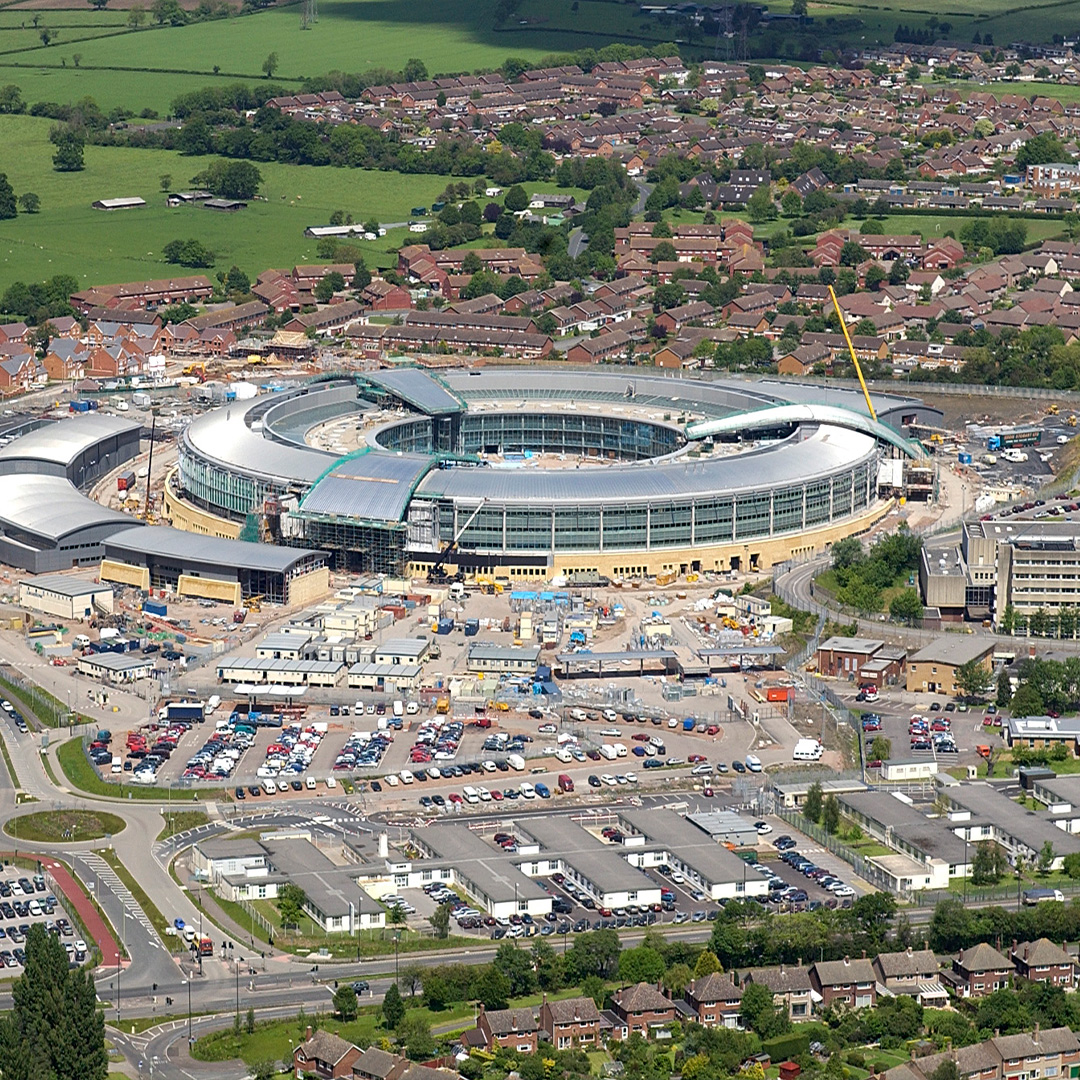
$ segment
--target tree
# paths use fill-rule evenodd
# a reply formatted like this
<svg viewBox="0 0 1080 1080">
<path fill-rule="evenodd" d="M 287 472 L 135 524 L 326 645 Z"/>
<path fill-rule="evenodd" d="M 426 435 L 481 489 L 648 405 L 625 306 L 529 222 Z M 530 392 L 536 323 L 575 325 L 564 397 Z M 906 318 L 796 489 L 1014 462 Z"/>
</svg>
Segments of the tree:
<svg viewBox="0 0 1080 1080">
<path fill-rule="evenodd" d="M 699 979 L 722 970 L 719 960 L 714 953 L 706 948 L 699 956 L 694 968 L 693 977 Z"/>
<path fill-rule="evenodd" d="M 866 249 L 854 241 L 850 241 L 845 242 L 841 249 L 839 260 L 840 265 L 846 267 L 856 266 L 865 261 L 869 258 L 869 254 Z"/>
<path fill-rule="evenodd" d="M 793 0 L 790 13 L 801 18 L 806 17 L 807 13 L 807 0 Z"/>
<path fill-rule="evenodd" d="M 381 1008 L 384 1024 L 390 1029 L 396 1029 L 401 1022 L 405 1015 L 405 1006 L 395 981 L 390 985 L 385 994 Z"/>
<path fill-rule="evenodd" d="M 147 16 L 145 7 L 140 3 L 136 3 L 129 11 L 127 19 L 128 25 L 134 29 L 138 29 L 145 23 Z"/>
<path fill-rule="evenodd" d="M 879 264 L 875 263 L 866 269 L 865 280 L 865 285 L 868 291 L 877 291 L 882 284 L 889 278 L 886 272 Z"/>
<path fill-rule="evenodd" d="M 960 1080 L 960 1075 L 957 1063 L 952 1056 L 946 1056 L 936 1068 L 931 1072 L 930 1080 Z"/>
<path fill-rule="evenodd" d="M 85 140 L 81 132 L 69 127 L 56 127 L 50 133 L 50 139 L 57 148 L 53 157 L 53 166 L 55 171 L 62 172 L 82 171 L 85 167 L 84 160 L 84 152 Z"/>
<path fill-rule="evenodd" d="M 784 194 L 781 200 L 781 206 L 783 214 L 788 217 L 795 217 L 799 216 L 802 210 L 802 200 L 797 191 L 789 188 Z"/>
<path fill-rule="evenodd" d="M 159 177 L 159 188 L 162 193 L 168 193 L 171 191 L 173 178 L 171 174 L 161 174 Z"/>
<path fill-rule="evenodd" d="M 348 983 L 342 982 L 333 995 L 333 1004 L 334 1010 L 343 1022 L 350 1022 L 356 1019 L 358 1012 L 357 995 Z"/>
<path fill-rule="evenodd" d="M 464 256 L 461 266 L 461 273 L 472 275 L 483 269 L 483 264 L 478 254 L 474 251 L 470 250 Z"/>
<path fill-rule="evenodd" d="M 329 303 L 336 293 L 344 290 L 346 282 L 341 272 L 333 271 L 323 276 L 315 287 L 314 296 L 317 301 L 324 304 Z"/>
<path fill-rule="evenodd" d="M 504 206 L 506 210 L 515 213 L 525 210 L 528 206 L 529 202 L 528 196 L 523 187 L 519 185 L 515 185 L 508 190 L 504 197 Z"/>
<path fill-rule="evenodd" d="M 805 817 L 816 823 L 820 823 L 823 809 L 823 798 L 821 784 L 815 780 L 807 791 L 802 810 Z"/>
<path fill-rule="evenodd" d="M 429 918 L 431 924 L 436 938 L 441 940 L 445 940 L 449 934 L 450 908 L 449 904 L 441 903 Z"/>
<path fill-rule="evenodd" d="M 409 82 L 425 81 L 429 78 L 428 71 L 423 60 L 414 58 L 410 58 L 406 62 L 402 70 L 402 77 L 404 81 Z"/>
<path fill-rule="evenodd" d="M 822 807 L 822 824 L 828 834 L 834 834 L 838 831 L 840 818 L 840 812 L 838 800 L 831 794 L 825 798 Z"/>
<path fill-rule="evenodd" d="M 885 761 L 891 758 L 891 741 L 887 738 L 878 734 L 874 739 L 869 749 L 868 756 L 872 761 L 876 760 Z"/>
<path fill-rule="evenodd" d="M 685 292 L 677 282 L 671 282 L 656 286 L 653 296 L 653 304 L 655 312 L 661 312 L 682 305 L 685 300 Z"/>
<path fill-rule="evenodd" d="M 661 240 L 653 249 L 649 256 L 650 262 L 654 264 L 662 261 L 669 262 L 673 262 L 677 260 L 677 253 L 673 243 L 669 240 Z"/>
<path fill-rule="evenodd" d="M 1039 692 L 1028 680 L 1021 684 L 1013 695 L 1009 706 L 1011 713 L 1014 717 L 1023 717 L 1044 715 L 1046 708 L 1042 697 Z"/>
<path fill-rule="evenodd" d="M 1054 135 L 1050 133 L 1043 133 L 1028 139 L 1017 152 L 1015 162 L 1018 169 L 1026 169 L 1027 166 L 1069 160 L 1068 152 L 1060 140 Z"/>
<path fill-rule="evenodd" d="M 997 884 L 1004 872 L 1006 863 L 1004 854 L 995 842 L 989 841 L 980 841 L 976 846 L 971 866 L 971 882 L 976 885 Z"/>
<path fill-rule="evenodd" d="M 394 926 L 403 926 L 407 921 L 407 916 L 404 910 L 398 905 L 393 905 L 388 909 L 387 916 L 387 921 Z"/>
<path fill-rule="evenodd" d="M 0 172 L 0 220 L 15 218 L 18 212 L 16 196 L 6 174 Z"/>
<path fill-rule="evenodd" d="M 756 1033 L 763 1038 L 770 1038 L 782 1033 L 787 1027 L 787 1015 L 781 1012 L 774 1003 L 772 991 L 762 984 L 751 982 L 744 987 L 740 1006 L 740 1012 L 745 1023 Z"/>
<path fill-rule="evenodd" d="M 694 976 L 686 963 L 678 963 L 671 966 L 664 975 L 663 981 L 666 988 L 673 995 L 681 995 Z M 1077 857 L 1080 863 L 1080 853 Z"/>
<path fill-rule="evenodd" d="M 249 276 L 237 266 L 233 264 L 224 276 L 224 286 L 227 293 L 232 294 L 245 294 L 250 291 L 251 285 Z"/>
<path fill-rule="evenodd" d="M 365 289 L 370 285 L 372 278 L 371 272 L 367 269 L 363 258 L 361 256 L 354 265 L 354 276 L 351 285 L 353 289 L 359 292 Z"/>
<path fill-rule="evenodd" d="M 0 1024 L 0 1068 L 6 1080 L 104 1080 L 108 1072 L 108 1058 L 105 1046 L 103 1013 L 96 1008 L 96 993 L 89 971 L 82 968 L 69 968 L 67 955 L 59 938 L 46 932 L 42 924 L 33 925 L 27 937 L 24 973 L 12 986 L 12 1011 Z"/>
<path fill-rule="evenodd" d="M 777 212 L 769 185 L 763 184 L 754 191 L 747 201 L 746 206 L 747 213 L 750 221 L 756 224 L 765 222 L 777 218 Z"/>
<path fill-rule="evenodd" d="M 891 618 L 910 626 L 914 626 L 922 621 L 924 609 L 917 590 L 910 588 L 905 588 L 893 596 L 889 604 L 889 613 Z"/>
<path fill-rule="evenodd" d="M 507 1008 L 511 994 L 511 980 L 492 964 L 481 969 L 473 984 L 473 995 L 489 1010 L 497 1010 Z"/>
<path fill-rule="evenodd" d="M 1045 875 L 1051 871 L 1054 862 L 1057 857 L 1052 840 L 1049 839 L 1044 842 L 1037 856 L 1037 869 L 1040 874 Z"/>
<path fill-rule="evenodd" d="M 989 679 L 990 673 L 985 661 L 975 659 L 965 662 L 956 668 L 954 679 L 955 684 L 964 698 L 974 698 L 980 696 L 986 686 Z"/>
<path fill-rule="evenodd" d="M 510 996 L 518 997 L 531 993 L 535 990 L 535 975 L 530 954 L 527 950 L 518 948 L 514 941 L 505 941 L 498 948 L 492 963 L 493 967 L 507 978 Z"/>
<path fill-rule="evenodd" d="M 20 114 L 24 112 L 26 107 L 19 86 L 15 84 L 8 84 L 0 88 L 0 114 Z"/>
<path fill-rule="evenodd" d="M 624 950 L 619 957 L 618 976 L 620 980 L 633 983 L 643 982 L 654 983 L 663 977 L 666 966 L 661 954 L 647 945 L 642 945 L 632 949 Z"/>
<path fill-rule="evenodd" d="M 897 259 L 892 262 L 889 273 L 888 279 L 890 286 L 899 286 L 905 284 L 910 276 L 910 269 L 907 263 L 902 259 Z"/>
<path fill-rule="evenodd" d="M 290 882 L 284 885 L 278 892 L 277 903 L 283 926 L 299 926 L 307 899 L 305 892 L 300 886 Z"/>
<path fill-rule="evenodd" d="M 56 32 L 47 27 L 42 27 L 39 32 L 39 37 L 45 47 L 48 47 L 51 42 L 56 37 Z"/>
<path fill-rule="evenodd" d="M 272 51 L 264 61 L 261 68 L 267 79 L 271 78 L 279 66 L 279 58 L 276 51 Z"/>
<path fill-rule="evenodd" d="M 398 1034 L 407 1056 L 414 1060 L 422 1060 L 429 1057 L 434 1052 L 436 1044 L 431 1032 L 430 1025 L 418 1012 L 405 1016 L 398 1026 Z"/>
<path fill-rule="evenodd" d="M 1012 697 L 1012 688 L 1010 675 L 1006 669 L 1002 668 L 997 678 L 995 703 L 1000 708 L 1005 708 L 1009 707 Z"/>
<path fill-rule="evenodd" d="M 176 239 L 166 244 L 163 249 L 163 254 L 166 262 L 191 268 L 207 268 L 214 265 L 215 253 L 208 249 L 198 240 L 192 238 L 187 240 Z"/>
<path fill-rule="evenodd" d="M 74 67 L 78 68 L 80 65 L 82 57 L 82 54 L 77 52 L 73 54 L 72 58 Z"/>
</svg>

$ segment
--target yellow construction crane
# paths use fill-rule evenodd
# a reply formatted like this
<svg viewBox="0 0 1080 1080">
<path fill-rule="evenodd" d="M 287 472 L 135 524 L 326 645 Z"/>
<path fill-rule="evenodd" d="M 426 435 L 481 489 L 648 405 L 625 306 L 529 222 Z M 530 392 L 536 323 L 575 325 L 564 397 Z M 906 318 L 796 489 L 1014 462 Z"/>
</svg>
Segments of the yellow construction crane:
<svg viewBox="0 0 1080 1080">
<path fill-rule="evenodd" d="M 844 316 L 839 306 L 833 287 L 829 285 L 828 288 L 840 325 L 846 343 L 858 377 L 870 415 L 876 422 L 877 418 L 859 362 L 848 331 Z"/>
</svg>

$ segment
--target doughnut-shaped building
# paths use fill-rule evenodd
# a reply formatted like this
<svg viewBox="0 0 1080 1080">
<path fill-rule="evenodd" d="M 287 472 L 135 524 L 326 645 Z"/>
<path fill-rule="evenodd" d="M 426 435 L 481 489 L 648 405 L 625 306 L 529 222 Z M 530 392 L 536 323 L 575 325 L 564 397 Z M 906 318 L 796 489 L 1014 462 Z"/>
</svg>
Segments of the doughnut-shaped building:
<svg viewBox="0 0 1080 1080">
<path fill-rule="evenodd" d="M 940 413 L 911 398 L 875 395 L 876 422 L 868 415 L 861 396 L 849 390 L 776 381 L 699 380 L 611 368 L 592 372 L 483 368 L 432 373 L 417 367 L 335 377 L 209 412 L 191 423 L 180 438 L 179 465 L 166 484 L 165 512 L 180 528 L 232 537 L 268 528 L 278 542 L 324 550 L 339 568 L 422 575 L 443 555 L 446 570 L 519 579 L 583 573 L 634 576 L 764 567 L 823 549 L 840 537 L 864 530 L 887 511 L 889 503 L 877 496 L 882 461 L 921 453 L 903 434 L 911 424 L 937 424 Z M 347 453 L 339 440 L 347 436 L 357 442 Z"/>
</svg>

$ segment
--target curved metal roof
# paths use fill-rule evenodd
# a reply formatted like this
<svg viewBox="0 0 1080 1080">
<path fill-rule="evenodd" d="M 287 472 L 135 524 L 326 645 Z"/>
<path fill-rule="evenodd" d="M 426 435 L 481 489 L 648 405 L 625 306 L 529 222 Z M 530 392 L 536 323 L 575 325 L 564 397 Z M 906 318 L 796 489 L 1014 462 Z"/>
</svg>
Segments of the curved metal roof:
<svg viewBox="0 0 1080 1080">
<path fill-rule="evenodd" d="M 826 424 L 862 432 L 890 445 L 913 457 L 923 457 L 922 451 L 891 428 L 865 415 L 834 406 L 814 404 L 788 404 L 761 409 L 736 416 L 704 421 L 688 425 L 686 431 L 687 437 L 693 440 L 712 435 L 737 433 L 764 429 L 788 424 L 811 423 Z"/>
<path fill-rule="evenodd" d="M 47 461 L 67 467 L 80 455 L 105 439 L 127 433 L 140 431 L 142 425 L 138 422 L 99 413 L 89 413 L 63 419 L 25 434 L 0 450 L 0 461 L 30 459 Z"/>
<path fill-rule="evenodd" d="M 104 541 L 107 556 L 158 557 L 180 561 L 187 567 L 197 565 L 214 567 L 241 568 L 278 573 L 289 573 L 300 561 L 321 553 L 313 550 L 250 542 L 198 534 L 166 526 L 149 526 L 115 533 Z"/>
<path fill-rule="evenodd" d="M 312 484 L 338 457 L 311 447 L 292 446 L 264 437 L 261 431 L 253 431 L 244 418 L 252 408 L 261 410 L 266 404 L 257 398 L 254 404 L 228 406 L 208 412 L 192 421 L 184 431 L 182 437 L 187 445 L 202 458 L 219 464 L 226 469 L 277 482 L 293 480 Z"/>
<path fill-rule="evenodd" d="M 0 475 L 0 525 L 32 534 L 54 542 L 85 529 L 98 526 L 115 525 L 117 529 L 139 527 L 140 523 L 128 515 L 105 507 L 79 493 L 65 477 L 36 474 Z"/>
<path fill-rule="evenodd" d="M 870 435 L 845 427 L 822 425 L 811 431 L 798 432 L 779 443 L 768 444 L 742 453 L 698 459 L 684 457 L 659 463 L 654 460 L 631 464 L 563 469 L 506 469 L 478 468 L 438 470 L 427 475 L 417 488 L 417 495 L 510 503 L 614 504 L 754 491 L 826 477 L 874 454 L 877 441 Z"/>
<path fill-rule="evenodd" d="M 433 458 L 426 455 L 373 451 L 364 451 L 341 459 L 330 467 L 303 498 L 300 509 L 303 514 L 334 516 L 381 522 L 400 522 L 403 518 L 416 485 L 433 465 Z"/>
</svg>

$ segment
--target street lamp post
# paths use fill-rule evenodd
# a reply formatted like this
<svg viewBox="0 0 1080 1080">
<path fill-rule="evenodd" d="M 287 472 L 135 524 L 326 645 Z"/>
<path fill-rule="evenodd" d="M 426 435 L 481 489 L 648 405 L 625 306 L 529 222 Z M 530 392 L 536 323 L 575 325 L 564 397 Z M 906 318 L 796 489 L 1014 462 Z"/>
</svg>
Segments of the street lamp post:
<svg viewBox="0 0 1080 1080">
<path fill-rule="evenodd" d="M 395 952 L 395 982 L 397 982 L 399 977 L 398 964 L 398 949 L 401 931 L 399 929 L 394 932 Z"/>
<path fill-rule="evenodd" d="M 190 977 L 183 981 L 187 987 L 188 1007 L 188 1037 L 189 1047 L 193 1044 L 192 1028 L 192 1017 L 191 994 L 191 981 Z"/>
<path fill-rule="evenodd" d="M 237 1022 L 239 1025 L 239 980 L 240 966 L 244 961 L 244 957 L 237 957 L 235 965 L 236 987 L 236 1014 Z"/>
</svg>

